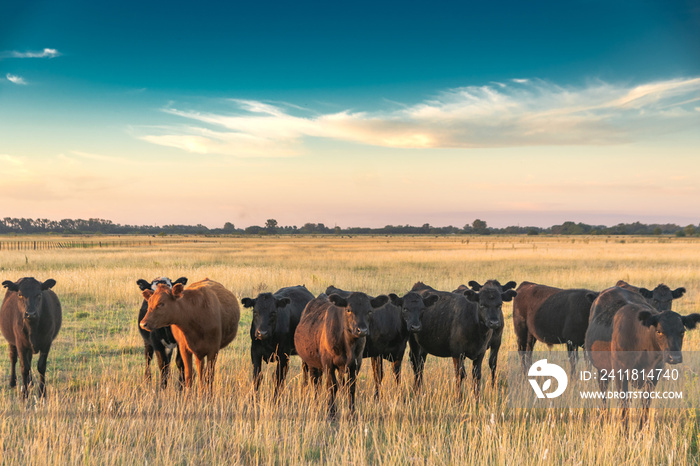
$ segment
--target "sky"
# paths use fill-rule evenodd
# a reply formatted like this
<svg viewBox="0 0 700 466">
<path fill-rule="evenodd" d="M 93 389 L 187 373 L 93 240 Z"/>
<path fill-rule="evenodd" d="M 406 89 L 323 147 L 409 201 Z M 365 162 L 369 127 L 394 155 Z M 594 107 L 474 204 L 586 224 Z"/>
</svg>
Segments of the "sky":
<svg viewBox="0 0 700 466">
<path fill-rule="evenodd" d="M 371 1 L 149 2 L 24 1 L 0 2 L 0 217 L 109 219 L 117 223 L 146 225 L 203 224 L 210 227 L 263 225 L 269 217 L 286 226 L 311 222 L 340 227 L 399 225 L 463 226 L 479 217 L 491 226 L 549 226 L 567 221 L 609 225 L 625 222 L 700 224 L 700 4 L 697 0 L 661 1 Z"/>
</svg>

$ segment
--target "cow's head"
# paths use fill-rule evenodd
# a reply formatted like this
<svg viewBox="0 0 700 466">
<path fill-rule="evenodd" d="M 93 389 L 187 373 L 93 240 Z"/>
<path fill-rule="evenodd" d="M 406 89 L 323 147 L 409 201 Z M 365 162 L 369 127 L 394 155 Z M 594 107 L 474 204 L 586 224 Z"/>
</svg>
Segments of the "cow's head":
<svg viewBox="0 0 700 466">
<path fill-rule="evenodd" d="M 504 326 L 504 319 L 502 311 L 502 303 L 512 300 L 517 294 L 513 289 L 516 285 L 514 281 L 509 282 L 505 285 L 501 286 L 497 280 L 489 280 L 483 286 L 473 280 L 468 283 L 473 289 L 467 289 L 463 293 L 467 299 L 478 304 L 479 320 L 490 329 L 500 328 Z"/>
<path fill-rule="evenodd" d="M 403 321 L 405 322 L 407 330 L 411 333 L 419 333 L 422 329 L 421 318 L 422 314 L 426 308 L 434 304 L 440 297 L 433 294 L 429 294 L 424 297 L 415 292 L 409 292 L 400 298 L 395 294 L 389 294 L 392 304 L 400 308 Z"/>
<path fill-rule="evenodd" d="M 48 290 L 57 284 L 54 279 L 49 279 L 42 283 L 31 277 L 24 277 L 15 282 L 7 280 L 1 284 L 10 291 L 17 293 L 17 302 L 18 310 L 27 328 L 28 326 L 30 342 L 35 349 L 37 343 L 39 319 L 43 306 L 44 295 L 43 291 Z"/>
<path fill-rule="evenodd" d="M 253 319 L 252 323 L 254 330 L 254 337 L 258 340 L 263 340 L 269 337 L 274 331 L 276 324 L 278 310 L 290 304 L 291 302 L 290 298 L 286 298 L 276 299 L 272 293 L 260 293 L 257 298 L 253 299 L 247 297 L 242 299 L 242 304 L 247 308 L 253 308 Z"/>
<path fill-rule="evenodd" d="M 643 326 L 655 329 L 654 337 L 658 345 L 663 352 L 664 362 L 671 364 L 677 364 L 682 362 L 682 349 L 683 339 L 686 329 L 690 330 L 695 328 L 697 323 L 700 322 L 700 314 L 695 313 L 686 316 L 682 316 L 672 311 L 667 311 L 656 314 L 646 311 L 642 311 L 638 313 L 638 318 L 641 322 Z"/>
<path fill-rule="evenodd" d="M 139 324 L 144 330 L 150 331 L 167 326 L 172 324 L 172 315 L 171 314 L 176 306 L 176 302 L 183 297 L 184 285 L 181 283 L 174 284 L 171 289 L 167 284 L 162 283 L 157 285 L 156 290 L 147 289 L 143 291 L 143 297 L 147 300 L 148 304 L 147 312 Z"/>
<path fill-rule="evenodd" d="M 682 287 L 672 290 L 665 284 L 660 284 L 652 291 L 645 288 L 639 288 L 639 293 L 656 309 L 661 312 L 666 311 L 670 311 L 672 308 L 672 300 L 682 297 L 686 290 L 686 289 Z"/>
<path fill-rule="evenodd" d="M 329 300 L 335 305 L 344 309 L 345 313 L 346 332 L 350 333 L 354 338 L 364 337 L 369 335 L 368 319 L 371 315 L 373 310 L 381 307 L 387 303 L 390 299 L 385 295 L 381 295 L 371 299 L 366 294 L 359 292 L 353 292 L 346 299 L 334 293 L 329 296 Z"/>
<path fill-rule="evenodd" d="M 159 284 L 164 284 L 171 288 L 175 284 L 180 283 L 186 286 L 188 279 L 185 277 L 181 277 L 173 282 L 167 277 L 157 277 L 150 282 L 144 279 L 140 279 L 136 282 L 142 292 L 148 289 L 155 290 Z"/>
</svg>

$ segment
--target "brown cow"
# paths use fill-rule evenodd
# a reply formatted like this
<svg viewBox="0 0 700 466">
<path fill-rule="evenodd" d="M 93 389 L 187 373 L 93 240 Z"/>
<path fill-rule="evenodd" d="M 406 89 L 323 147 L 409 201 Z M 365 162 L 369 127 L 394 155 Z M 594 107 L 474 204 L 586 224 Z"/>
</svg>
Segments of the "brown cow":
<svg viewBox="0 0 700 466">
<path fill-rule="evenodd" d="M 611 361 L 613 374 L 627 374 L 635 371 L 658 375 L 657 369 L 663 369 L 665 364 L 678 364 L 682 362 L 682 346 L 685 329 L 694 329 L 700 320 L 700 314 L 693 314 L 682 316 L 672 311 L 658 312 L 649 305 L 631 303 L 622 307 L 614 316 L 611 349 Z M 628 392 L 630 381 L 634 388 L 642 388 L 648 392 L 652 391 L 659 381 L 659 377 L 638 377 L 630 379 L 618 376 L 615 380 L 618 387 L 622 392 Z M 641 429 L 647 418 L 651 397 L 642 398 L 643 410 L 639 425 Z M 628 400 L 622 399 L 622 418 L 627 421 Z"/>
<path fill-rule="evenodd" d="M 574 374 L 578 358 L 578 348 L 584 345 L 590 310 L 592 301 L 597 297 L 598 293 L 585 289 L 564 289 L 523 281 L 517 289 L 517 295 L 513 302 L 513 320 L 520 356 L 522 369 L 526 373 L 532 363 L 532 353 L 536 340 L 551 346 L 557 344 L 566 344 L 570 363 L 571 374 Z"/>
<path fill-rule="evenodd" d="M 57 282 L 51 278 L 42 283 L 31 277 L 26 277 L 14 282 L 8 280 L 1 283 L 7 290 L 0 311 L 0 327 L 3 335 L 8 342 L 11 364 L 10 387 L 16 387 L 16 363 L 19 355 L 23 381 L 22 392 L 24 398 L 28 397 L 28 385 L 31 379 L 30 368 L 33 353 L 40 353 L 37 368 L 40 376 L 39 383 L 39 391 L 40 397 L 45 397 L 45 376 L 47 360 L 52 343 L 59 331 L 62 323 L 62 309 L 57 296 L 51 289 Z"/>
<path fill-rule="evenodd" d="M 192 368 L 192 355 L 195 356 L 200 383 L 200 391 L 205 390 L 205 384 L 212 393 L 216 360 L 219 350 L 227 346 L 235 337 L 237 333 L 240 314 L 238 301 L 234 294 L 218 283 L 208 278 L 185 287 L 180 283 L 174 285 L 171 290 L 167 285 L 159 284 L 155 291 L 148 289 L 143 292 L 144 298 L 148 300 L 148 310 L 140 325 L 148 331 L 170 325 L 179 350 L 182 354 L 185 371 L 185 387 L 191 387 L 193 375 Z M 205 367 L 205 356 L 208 362 Z"/>
<path fill-rule="evenodd" d="M 379 308 L 388 302 L 389 298 L 384 294 L 372 299 L 362 292 L 354 292 L 345 298 L 335 294 L 328 296 L 323 294 L 308 303 L 302 314 L 294 339 L 297 353 L 316 377 L 321 370 L 325 371 L 327 385 L 330 395 L 328 410 L 328 416 L 334 419 L 336 412 L 336 405 L 335 401 L 339 383 L 336 374 L 337 370 L 344 379 L 344 372 L 348 375 L 347 381 L 349 388 L 349 409 L 354 414 L 354 407 L 356 376 L 361 366 L 366 338 L 369 333 L 368 318 L 373 309 Z"/>
</svg>

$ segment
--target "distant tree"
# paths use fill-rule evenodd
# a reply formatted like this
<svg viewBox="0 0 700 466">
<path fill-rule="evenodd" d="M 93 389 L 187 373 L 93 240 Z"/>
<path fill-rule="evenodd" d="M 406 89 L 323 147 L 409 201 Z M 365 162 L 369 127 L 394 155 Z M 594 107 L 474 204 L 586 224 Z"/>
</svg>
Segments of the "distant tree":
<svg viewBox="0 0 700 466">
<path fill-rule="evenodd" d="M 534 236 L 539 234 L 538 230 L 535 228 L 529 228 L 527 231 L 527 235 Z"/>
<path fill-rule="evenodd" d="M 676 237 L 685 237 L 686 235 L 685 231 L 681 229 L 682 230 L 678 230 L 675 234 Z"/>
<path fill-rule="evenodd" d="M 266 221 L 265 228 L 269 234 L 273 234 L 277 232 L 278 222 L 274 219 L 269 219 Z"/>
<path fill-rule="evenodd" d="M 472 224 L 473 233 L 481 235 L 485 235 L 489 234 L 488 228 L 486 222 L 480 219 L 475 219 Z"/>
<path fill-rule="evenodd" d="M 696 229 L 694 225 L 690 224 L 683 228 L 683 230 L 687 236 L 692 236 L 696 233 Z"/>
<path fill-rule="evenodd" d="M 223 227 L 223 231 L 226 233 L 231 233 L 235 232 L 235 228 L 234 224 L 230 222 L 226 222 Z"/>
<path fill-rule="evenodd" d="M 652 234 L 655 235 L 660 235 L 662 234 L 662 230 L 661 227 L 658 226 L 654 228 Z"/>
<path fill-rule="evenodd" d="M 245 231 L 246 234 L 260 234 L 263 230 L 263 228 L 262 227 L 253 225 L 253 226 L 246 227 L 244 231 Z"/>
</svg>

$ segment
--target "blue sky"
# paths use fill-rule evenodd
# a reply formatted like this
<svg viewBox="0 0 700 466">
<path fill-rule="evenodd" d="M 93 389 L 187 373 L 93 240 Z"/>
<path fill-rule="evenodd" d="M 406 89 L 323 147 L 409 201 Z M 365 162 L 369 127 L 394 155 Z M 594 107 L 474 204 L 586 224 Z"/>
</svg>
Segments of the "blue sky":
<svg viewBox="0 0 700 466">
<path fill-rule="evenodd" d="M 233 4 L 178 2 L 54 2 L 4 2 L 0 7 L 0 161 L 7 174 L 0 183 L 2 216 L 108 218 L 121 223 L 201 223 L 218 227 L 228 220 L 241 227 L 275 218 L 282 224 L 301 224 L 308 221 L 345 226 L 399 224 L 464 225 L 478 216 L 493 225 L 548 225 L 568 220 L 610 224 L 626 221 L 699 223 L 700 121 L 700 3 L 688 1 L 652 2 L 237 2 Z M 177 209 L 152 209 L 143 199 L 178 198 Z"/>
</svg>

